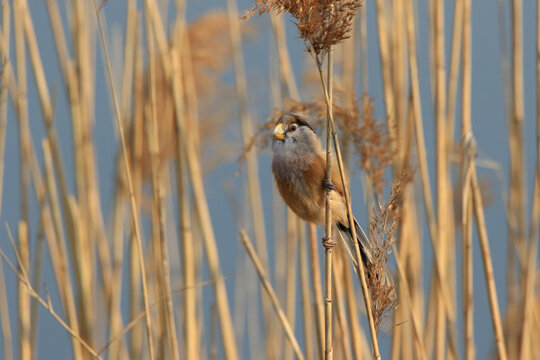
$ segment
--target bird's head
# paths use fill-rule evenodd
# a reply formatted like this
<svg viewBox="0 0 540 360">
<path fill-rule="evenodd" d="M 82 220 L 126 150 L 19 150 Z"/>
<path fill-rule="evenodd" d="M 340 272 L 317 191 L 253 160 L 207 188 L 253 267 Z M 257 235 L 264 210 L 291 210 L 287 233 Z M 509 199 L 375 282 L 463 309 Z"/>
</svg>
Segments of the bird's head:
<svg viewBox="0 0 540 360">
<path fill-rule="evenodd" d="M 290 152 L 297 155 L 301 155 L 305 153 L 312 153 L 317 154 L 321 152 L 321 144 L 315 132 L 309 123 L 304 118 L 297 114 L 288 113 L 281 116 L 277 122 L 273 132 L 273 140 L 272 147 L 274 152 Z"/>
</svg>

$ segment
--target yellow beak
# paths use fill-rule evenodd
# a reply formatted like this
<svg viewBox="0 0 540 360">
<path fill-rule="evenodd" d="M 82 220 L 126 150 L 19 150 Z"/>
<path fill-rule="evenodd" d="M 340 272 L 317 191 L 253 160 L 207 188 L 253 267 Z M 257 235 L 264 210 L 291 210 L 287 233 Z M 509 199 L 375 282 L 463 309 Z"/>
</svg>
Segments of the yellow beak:
<svg viewBox="0 0 540 360">
<path fill-rule="evenodd" d="M 277 124 L 273 132 L 274 137 L 279 140 L 283 140 L 285 137 L 285 132 L 283 128 L 283 124 L 282 123 L 278 123 L 280 124 Z"/>
</svg>

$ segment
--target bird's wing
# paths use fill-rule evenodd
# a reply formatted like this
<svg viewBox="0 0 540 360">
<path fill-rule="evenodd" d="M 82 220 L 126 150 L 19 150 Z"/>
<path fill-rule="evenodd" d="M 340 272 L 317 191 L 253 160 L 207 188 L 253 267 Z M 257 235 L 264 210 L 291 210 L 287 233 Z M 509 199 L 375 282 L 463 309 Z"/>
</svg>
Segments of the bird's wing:
<svg viewBox="0 0 540 360">
<path fill-rule="evenodd" d="M 355 246 L 357 241 L 360 248 L 360 253 L 362 261 L 366 268 L 371 262 L 371 252 L 367 238 L 364 231 L 359 225 L 355 219 L 356 233 L 357 237 L 354 240 L 352 231 L 349 227 L 341 223 L 337 222 L 336 225 L 341 238 L 343 241 L 351 258 L 355 265 L 357 265 L 356 259 L 357 259 Z"/>
<path fill-rule="evenodd" d="M 369 269 L 373 263 L 371 244 L 364 231 L 355 218 L 354 220 L 356 235 L 356 241 L 359 245 L 361 258 L 365 269 Z M 355 246 L 356 246 L 351 229 L 349 227 L 337 222 L 336 226 L 349 255 L 355 266 L 354 269 L 357 270 L 357 259 Z M 384 273 L 383 276 L 384 282 L 390 286 L 394 287 L 394 284 L 392 276 L 385 263 Z M 369 278 L 370 274 L 366 273 L 367 277 Z M 392 296 L 396 296 L 395 291 Z"/>
</svg>

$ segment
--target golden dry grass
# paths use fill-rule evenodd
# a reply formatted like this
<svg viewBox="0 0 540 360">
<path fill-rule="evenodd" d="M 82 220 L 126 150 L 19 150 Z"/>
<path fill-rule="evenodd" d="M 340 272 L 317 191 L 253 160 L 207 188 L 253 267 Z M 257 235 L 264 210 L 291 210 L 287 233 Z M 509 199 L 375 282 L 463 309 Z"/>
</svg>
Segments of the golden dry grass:
<svg viewBox="0 0 540 360">
<path fill-rule="evenodd" d="M 524 139 L 523 66 L 524 51 L 521 0 L 513 0 L 510 32 L 512 72 L 505 83 L 508 109 L 509 193 L 507 207 L 509 235 L 505 243 L 495 243 L 487 227 L 488 186 L 478 172 L 475 120 L 471 118 L 472 48 L 471 0 L 456 0 L 451 40 L 445 37 L 445 3 L 440 0 L 429 1 L 429 29 L 420 29 L 414 2 L 376 0 L 375 5 L 380 65 L 382 81 L 384 113 L 377 114 L 367 84 L 367 36 L 364 2 L 355 0 L 256 0 L 245 16 L 269 14 L 277 52 L 269 61 L 276 75 L 270 80 L 275 108 L 266 121 L 254 121 L 242 45 L 256 30 L 240 17 L 235 0 L 227 0 L 227 11 L 209 11 L 199 18 L 186 20 L 186 1 L 175 1 L 176 14 L 164 22 L 155 0 L 127 0 L 125 37 L 122 64 L 112 64 L 106 20 L 107 2 L 75 0 L 68 7 L 55 0 L 46 0 L 47 14 L 32 14 L 27 0 L 3 0 L 0 40 L 0 204 L 5 191 L 19 192 L 21 214 L 15 224 L 7 224 L 4 234 L 13 244 L 0 246 L 0 321 L 3 343 L 2 358 L 39 359 L 39 314 L 52 317 L 69 336 L 72 347 L 58 350 L 70 358 L 149 359 L 255 358 L 276 359 L 367 359 L 380 356 L 379 341 L 382 333 L 389 347 L 382 352 L 393 359 L 476 358 L 478 333 L 489 326 L 493 334 L 493 354 L 499 358 L 540 359 L 536 346 L 540 331 L 538 248 L 540 209 L 540 146 L 537 142 L 533 194 L 527 194 Z M 342 177 L 355 171 L 363 179 L 368 228 L 372 244 L 373 264 L 353 266 L 340 245 L 332 242 L 331 218 L 327 218 L 322 246 L 314 226 L 304 224 L 277 199 L 273 204 L 274 241 L 268 242 L 269 206 L 259 174 L 276 119 L 285 112 L 303 113 L 325 138 L 328 158 L 333 150 Z M 245 180 L 246 190 L 230 189 L 234 209 L 239 237 L 238 248 L 234 298 L 225 281 L 230 274 L 223 274 L 224 257 L 216 245 L 236 239 L 224 239 L 214 220 L 226 209 L 211 209 L 204 176 L 223 163 L 240 169 L 232 181 Z M 102 209 L 100 185 L 99 134 L 94 134 L 96 78 L 104 78 L 110 88 L 111 118 L 118 133 L 115 192 L 109 212 Z M 18 189 L 2 189 L 11 159 L 5 159 L 8 120 L 17 123 L 20 181 Z M 65 96 L 69 114 L 73 166 L 68 166 L 55 121 L 55 96 Z M 303 41 L 313 62 L 302 70 L 313 78 L 304 80 L 306 92 L 299 92 L 287 47 Z M 64 93 L 53 91 L 58 82 L 45 72 L 42 60 L 44 46 L 56 49 Z M 507 246 L 506 284 L 495 281 L 492 247 Z M 486 286 L 491 323 L 474 325 L 479 286 Z M 39 15 L 49 17 L 53 43 L 38 44 L 34 26 Z M 422 52 L 416 42 L 420 30 L 429 32 L 430 68 L 422 69 L 417 65 Z M 433 103 L 435 134 L 424 134 L 423 105 Z M 39 106 L 45 134 L 36 140 L 30 110 Z M 292 18 L 300 39 L 286 43 L 284 15 Z M 95 39 L 104 58 L 105 74 L 97 72 L 94 57 Z M 427 97 L 420 90 L 420 75 L 430 76 L 434 93 Z M 396 263 L 393 284 L 385 281 L 387 263 Z M 45 256 L 50 258 L 52 279 L 42 279 Z M 356 96 L 356 72 L 362 72 L 362 96 Z M 425 144 L 433 135 L 436 150 L 431 158 Z M 428 240 L 433 251 L 432 264 L 424 263 Z M 3 278 L 15 275 L 17 287 L 9 288 Z M 54 282 L 54 300 L 41 283 Z M 225 73 L 234 72 L 234 85 L 223 83 Z M 232 145 L 227 133 L 233 126 L 239 136 Z M 472 252 L 478 241 L 482 263 L 477 263 Z M 506 288 L 507 308 L 501 308 L 501 287 Z M 474 272 L 482 272 L 482 284 L 473 283 Z M 536 86 L 540 95 L 540 54 Z M 250 215 L 244 220 L 239 209 L 245 207 Z M 347 207 L 352 214 L 351 196 L 347 194 Z M 37 100 L 25 96 L 31 90 L 37 94 Z M 532 199 L 531 214 L 527 213 L 527 199 Z M 64 13 L 70 21 L 66 29 L 62 20 Z M 363 49 L 360 63 L 354 49 Z M 459 121 L 462 134 L 453 134 Z M 318 258 L 324 249 L 324 267 Z M 450 40 L 450 54 L 444 53 Z"/>
</svg>

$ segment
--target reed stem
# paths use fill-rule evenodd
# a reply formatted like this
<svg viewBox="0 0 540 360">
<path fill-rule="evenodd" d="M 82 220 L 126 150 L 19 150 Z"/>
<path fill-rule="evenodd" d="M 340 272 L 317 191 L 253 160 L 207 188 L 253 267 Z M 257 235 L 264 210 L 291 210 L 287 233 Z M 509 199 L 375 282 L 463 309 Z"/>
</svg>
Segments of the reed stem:
<svg viewBox="0 0 540 360">
<path fill-rule="evenodd" d="M 194 288 L 195 282 L 195 262 L 194 239 L 192 229 L 192 222 L 190 209 L 189 192 L 189 188 L 186 175 L 187 171 L 186 158 L 182 148 L 177 141 L 175 161 L 176 160 L 177 193 L 178 201 L 180 205 L 178 213 L 179 218 L 182 255 L 182 266 L 183 282 L 186 287 L 186 290 L 183 295 L 184 343 L 184 357 L 188 360 L 196 360 L 200 358 L 199 345 L 199 325 L 197 319 L 197 305 L 196 292 Z M 177 25 L 180 38 L 184 35 L 185 30 L 184 23 Z M 184 110 L 184 104 L 180 101 L 178 104 L 180 112 Z M 179 99 L 183 99 L 182 95 Z"/>
<path fill-rule="evenodd" d="M 238 19 L 238 8 L 236 0 L 227 0 L 227 7 L 230 36 L 232 47 L 232 54 L 235 72 L 236 89 L 240 115 L 240 127 L 242 134 L 244 147 L 248 148 L 253 137 L 253 131 L 252 118 L 249 109 L 248 85 L 246 77 L 240 23 Z M 265 220 L 262 202 L 261 189 L 257 158 L 257 153 L 254 151 L 249 151 L 246 158 L 247 170 L 247 179 L 248 191 L 256 243 L 258 251 L 260 255 L 265 269 L 269 270 Z M 267 300 L 263 297 L 262 304 L 264 326 L 268 334 L 271 328 L 270 305 Z M 273 348 L 276 345 L 272 343 L 273 336 L 269 335 L 266 342 L 267 349 Z"/>
<path fill-rule="evenodd" d="M 463 286 L 462 288 L 464 331 L 465 359 L 475 359 L 474 328 L 474 320 L 473 307 L 474 303 L 473 286 L 473 265 L 472 232 L 473 215 L 470 176 L 472 169 L 475 153 L 475 148 L 473 143 L 467 141 L 471 134 L 472 129 L 471 120 L 471 78 L 472 74 L 471 13 L 471 0 L 462 0 L 463 22 L 462 63 L 462 127 L 463 155 L 462 184 L 463 188 L 462 197 L 463 252 L 462 271 Z"/>
<path fill-rule="evenodd" d="M 131 214 L 134 227 L 134 239 L 136 243 L 143 289 L 143 298 L 147 331 L 147 337 L 149 348 L 149 356 L 151 360 L 154 360 L 154 344 L 152 328 L 152 323 L 148 297 L 148 288 L 143 251 L 142 246 L 139 218 L 135 199 L 133 182 L 130 163 L 128 159 L 128 151 L 120 107 L 113 77 L 109 53 L 99 11 L 96 0 L 93 0 L 95 14 L 98 24 L 101 42 L 102 47 L 105 55 L 108 78 L 114 102 L 115 116 L 116 121 L 120 134 L 122 149 L 122 156 L 124 164 L 128 186 L 131 209 Z"/>
<path fill-rule="evenodd" d="M 181 95 L 177 81 L 173 81 L 172 84 L 174 97 L 176 129 L 179 138 L 184 141 L 177 141 L 177 146 L 181 146 L 187 158 L 187 164 L 189 171 L 195 199 L 197 215 L 201 224 L 201 228 L 204 241 L 211 275 L 215 283 L 215 292 L 217 309 L 220 321 L 221 333 L 225 350 L 225 357 L 229 360 L 237 359 L 238 355 L 226 289 L 223 277 L 221 273 L 218 252 L 213 227 L 210 218 L 210 213 L 202 178 L 202 174 L 200 165 L 193 142 L 190 137 L 186 132 L 186 128 L 180 103 Z M 170 79 L 176 79 L 179 74 L 178 69 L 178 64 L 173 61 L 170 68 L 166 69 L 170 74 Z M 178 54 L 175 48 L 172 48 L 170 54 L 171 59 L 176 59 Z M 166 46 L 162 42 L 160 46 Z M 156 15 L 153 9 L 154 17 Z"/>
<path fill-rule="evenodd" d="M 494 331 L 495 342 L 500 360 L 507 360 L 507 353 L 503 331 L 495 282 L 493 271 L 493 267 L 485 222 L 481 193 L 476 174 L 476 170 L 473 164 L 471 175 L 474 214 L 477 226 L 476 226 L 481 250 L 490 306 L 490 310 Z"/>
<path fill-rule="evenodd" d="M 417 347 L 417 358 L 424 359 L 428 359 L 421 331 L 421 325 L 419 320 L 413 308 L 413 298 L 406 278 L 406 274 L 403 266 L 401 262 L 399 253 L 395 245 L 393 243 L 392 248 L 396 261 L 399 276 L 401 281 L 400 283 L 403 291 L 402 298 L 406 299 L 407 308 L 409 311 L 409 315 L 412 322 L 413 333 L 414 337 Z"/>
<path fill-rule="evenodd" d="M 369 323 L 373 354 L 376 359 L 380 358 L 379 348 L 371 306 L 371 301 L 367 284 L 365 270 L 361 258 L 359 244 L 356 242 L 355 250 L 357 271 L 356 271 L 360 282 Z M 332 134 L 334 146 L 336 153 L 336 158 L 343 187 L 346 188 L 345 171 L 338 140 L 334 125 L 333 113 L 329 111 L 329 117 L 332 128 Z M 356 230 L 354 224 L 354 220 L 349 192 L 345 190 L 344 194 L 348 212 L 349 224 L 353 234 L 353 238 L 357 238 Z M 323 90 L 327 106 L 331 108 L 331 102 L 325 81 L 323 75 L 321 66 L 318 66 L 319 70 L 319 75 Z"/>
<path fill-rule="evenodd" d="M 2 263 L 0 262 L 0 319 L 2 331 L 2 337 L 4 348 L 3 355 L 5 360 L 13 360 L 13 339 L 9 315 L 9 306 L 7 298 L 7 291 Z"/>
<path fill-rule="evenodd" d="M 537 280 L 537 267 L 536 262 L 538 247 L 538 239 L 540 220 L 540 107 L 537 106 L 536 121 L 536 169 L 534 181 L 533 198 L 529 236 L 529 246 L 527 264 L 527 269 L 523 291 L 524 302 L 523 311 L 523 325 L 521 334 L 522 338 L 520 346 L 521 350 L 520 353 L 523 359 L 529 358 L 531 353 L 536 349 L 535 337 L 533 329 L 533 321 L 535 314 L 534 302 L 535 298 L 534 289 L 534 285 Z M 536 66 L 537 104 L 540 104 L 540 2 L 537 2 L 537 61 Z"/>
<path fill-rule="evenodd" d="M 314 359 L 312 338 L 313 334 L 313 330 L 311 313 L 311 301 L 309 287 L 309 278 L 308 259 L 306 247 L 308 244 L 303 244 L 301 240 L 298 245 L 299 251 L 300 275 L 302 299 L 302 308 L 304 324 L 304 338 L 306 358 L 309 359 Z"/>
<path fill-rule="evenodd" d="M 323 298 L 321 286 L 320 266 L 317 243 L 317 233 L 315 224 L 310 223 L 308 228 L 309 236 L 310 263 L 311 269 L 310 267 L 314 300 L 315 328 L 319 358 L 324 359 L 324 309 L 322 302 Z"/>
<path fill-rule="evenodd" d="M 8 98 L 8 84 L 10 75 L 8 65 L 8 61 L 10 54 L 10 23 L 11 19 L 10 15 L 11 11 L 8 0 L 2 0 L 2 11 L 3 15 L 2 22 L 2 33 L 0 38 L 1 42 L 0 49 L 0 215 L 2 214 L 4 173 L 5 161 L 5 146 L 7 130 L 7 110 L 8 106 L 7 102 Z"/>
<path fill-rule="evenodd" d="M 244 231 L 240 232 L 241 241 L 247 252 L 258 274 L 263 287 L 267 294 L 281 323 L 296 356 L 300 360 L 304 360 L 305 358 L 301 350 L 288 320 L 271 285 L 270 281 L 268 279 L 261 261 L 255 251 L 247 235 Z"/>
<path fill-rule="evenodd" d="M 332 256 L 335 243 L 332 239 L 332 225 L 331 206 L 330 191 L 327 190 L 325 196 L 325 228 L 324 232 L 323 245 L 325 249 L 325 280 L 324 284 L 325 288 L 324 295 L 325 323 L 325 360 L 333 360 L 333 349 L 332 312 Z M 326 146 L 326 173 L 325 180 L 327 184 L 331 184 L 332 158 L 331 134 L 332 98 L 332 49 L 328 53 L 328 67 L 327 74 L 328 92 L 327 113 Z M 322 64 L 318 62 L 319 73 L 322 73 Z"/>
</svg>

